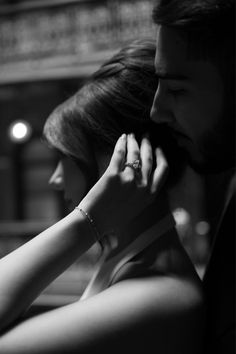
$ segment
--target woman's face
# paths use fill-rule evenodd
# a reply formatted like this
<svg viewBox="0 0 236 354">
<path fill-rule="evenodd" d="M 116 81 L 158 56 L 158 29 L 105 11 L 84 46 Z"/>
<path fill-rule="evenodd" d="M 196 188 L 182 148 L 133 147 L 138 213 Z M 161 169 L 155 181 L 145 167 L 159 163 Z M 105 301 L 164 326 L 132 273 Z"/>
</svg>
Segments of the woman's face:
<svg viewBox="0 0 236 354">
<path fill-rule="evenodd" d="M 109 156 L 95 156 L 96 161 L 89 161 L 86 167 L 84 163 L 76 162 L 69 157 L 64 155 L 60 159 L 51 177 L 50 176 L 49 184 L 56 190 L 60 191 L 64 193 L 64 198 L 67 206 L 70 211 L 74 209 L 80 202 L 87 193 L 90 188 L 92 187 L 91 183 L 92 179 L 94 181 L 92 184 L 100 177 L 105 170 L 108 164 Z"/>
</svg>

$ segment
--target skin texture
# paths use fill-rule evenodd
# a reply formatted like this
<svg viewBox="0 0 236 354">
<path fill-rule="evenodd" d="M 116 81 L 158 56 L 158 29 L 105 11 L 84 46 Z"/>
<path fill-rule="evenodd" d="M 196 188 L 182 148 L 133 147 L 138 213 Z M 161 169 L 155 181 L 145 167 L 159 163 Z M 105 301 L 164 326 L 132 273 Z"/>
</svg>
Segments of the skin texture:
<svg viewBox="0 0 236 354">
<path fill-rule="evenodd" d="M 187 153 L 190 164 L 197 170 L 201 172 L 219 172 L 231 167 L 232 157 L 234 150 L 231 137 L 234 133 L 229 122 L 233 117 L 223 117 L 224 108 L 224 85 L 218 67 L 210 61 L 200 59 L 196 59 L 189 53 L 187 40 L 176 30 L 158 24 L 157 29 L 156 44 L 157 48 L 155 60 L 155 65 L 156 73 L 160 79 L 157 91 L 155 96 L 151 113 L 151 119 L 159 124 L 164 124 L 168 125 L 177 141 L 178 145 Z"/>
</svg>

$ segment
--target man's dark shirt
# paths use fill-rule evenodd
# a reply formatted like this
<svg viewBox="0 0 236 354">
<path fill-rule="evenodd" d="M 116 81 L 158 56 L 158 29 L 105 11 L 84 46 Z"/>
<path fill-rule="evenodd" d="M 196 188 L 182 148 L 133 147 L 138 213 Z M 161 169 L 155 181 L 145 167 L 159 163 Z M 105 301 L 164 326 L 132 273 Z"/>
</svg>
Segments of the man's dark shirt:
<svg viewBox="0 0 236 354">
<path fill-rule="evenodd" d="M 203 280 L 206 297 L 207 311 L 206 344 L 206 354 L 212 353 L 217 354 L 235 354 L 235 314 L 236 316 L 235 307 L 236 298 L 235 295 L 235 270 L 236 266 L 235 259 L 235 239 L 236 235 L 235 228 L 235 204 L 236 206 L 235 190 L 226 210 L 218 232 L 214 242 L 210 260 Z"/>
</svg>

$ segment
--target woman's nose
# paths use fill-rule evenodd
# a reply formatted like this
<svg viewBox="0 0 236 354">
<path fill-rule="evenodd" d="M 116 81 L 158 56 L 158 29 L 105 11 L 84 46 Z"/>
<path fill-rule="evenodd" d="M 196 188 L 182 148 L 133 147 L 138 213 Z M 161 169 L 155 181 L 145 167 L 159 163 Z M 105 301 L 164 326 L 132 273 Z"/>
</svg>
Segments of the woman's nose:
<svg viewBox="0 0 236 354">
<path fill-rule="evenodd" d="M 163 123 L 167 124 L 171 122 L 173 122 L 173 113 L 171 107 L 171 103 L 164 91 L 163 93 L 158 85 L 158 87 L 153 102 L 151 110 L 150 115 L 152 121 L 159 124 Z"/>
<path fill-rule="evenodd" d="M 52 186 L 53 189 L 62 191 L 64 188 L 64 183 L 63 168 L 61 162 L 59 162 L 55 170 L 51 176 L 48 182 L 50 186 Z"/>
</svg>

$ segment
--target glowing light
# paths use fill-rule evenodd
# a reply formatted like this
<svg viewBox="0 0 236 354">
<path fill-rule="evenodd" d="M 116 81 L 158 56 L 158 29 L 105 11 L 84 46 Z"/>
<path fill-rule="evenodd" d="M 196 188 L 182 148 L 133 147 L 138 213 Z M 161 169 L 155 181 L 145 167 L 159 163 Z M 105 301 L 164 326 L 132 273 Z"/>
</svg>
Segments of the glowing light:
<svg viewBox="0 0 236 354">
<path fill-rule="evenodd" d="M 16 121 L 12 123 L 9 129 L 9 134 L 12 141 L 17 142 L 24 142 L 29 139 L 29 138 L 31 135 L 31 131 L 32 131 L 31 127 L 28 122 L 22 120 L 20 121 Z"/>
<path fill-rule="evenodd" d="M 210 226 L 208 222 L 204 221 L 199 221 L 196 225 L 195 227 L 196 233 L 200 235 L 204 235 L 208 234 L 209 230 L 210 230 Z"/>
</svg>

